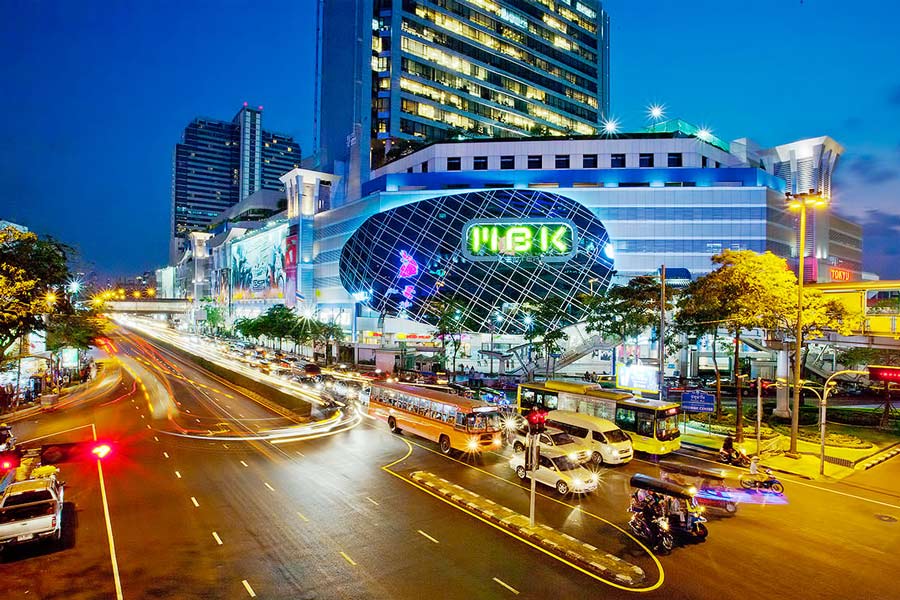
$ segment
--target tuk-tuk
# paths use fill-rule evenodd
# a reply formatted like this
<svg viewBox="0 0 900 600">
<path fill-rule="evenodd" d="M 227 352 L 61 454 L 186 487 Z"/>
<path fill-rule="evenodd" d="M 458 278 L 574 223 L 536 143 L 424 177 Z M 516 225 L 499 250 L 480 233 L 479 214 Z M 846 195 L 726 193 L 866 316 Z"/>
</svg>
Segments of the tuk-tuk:
<svg viewBox="0 0 900 600">
<path fill-rule="evenodd" d="M 723 510 L 730 514 L 734 514 L 737 510 L 737 501 L 725 483 L 725 471 L 721 469 L 710 469 L 663 459 L 659 464 L 662 479 L 683 486 L 693 486 L 697 491 L 695 498 L 700 505 Z"/>
<path fill-rule="evenodd" d="M 692 486 L 685 486 L 639 473 L 632 476 L 630 481 L 631 487 L 637 490 L 632 497 L 632 505 L 630 509 L 633 515 L 629 525 L 636 534 L 645 538 L 655 546 L 670 551 L 674 537 L 684 540 L 703 541 L 708 536 L 708 530 L 702 513 L 704 509 L 697 504 L 695 497 L 697 490 Z"/>
</svg>

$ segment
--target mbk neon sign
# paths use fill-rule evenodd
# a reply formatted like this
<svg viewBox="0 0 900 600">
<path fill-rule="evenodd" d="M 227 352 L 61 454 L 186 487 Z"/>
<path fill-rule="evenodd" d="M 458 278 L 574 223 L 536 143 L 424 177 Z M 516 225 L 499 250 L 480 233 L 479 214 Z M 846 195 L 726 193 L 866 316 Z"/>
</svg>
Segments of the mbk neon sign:
<svg viewBox="0 0 900 600">
<path fill-rule="evenodd" d="M 469 221 L 463 228 L 463 252 L 470 260 L 522 260 L 533 259 L 547 261 L 564 261 L 574 256 L 577 243 L 576 229 L 573 222 L 565 220 L 529 219 L 486 219 Z"/>
</svg>

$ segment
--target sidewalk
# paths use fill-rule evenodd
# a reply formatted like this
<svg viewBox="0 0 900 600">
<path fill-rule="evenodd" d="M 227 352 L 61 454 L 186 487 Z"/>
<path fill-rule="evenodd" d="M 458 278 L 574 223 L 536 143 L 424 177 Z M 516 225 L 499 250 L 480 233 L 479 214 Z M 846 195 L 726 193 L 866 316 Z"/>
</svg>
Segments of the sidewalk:
<svg viewBox="0 0 900 600">
<path fill-rule="evenodd" d="M 32 401 L 27 407 L 4 413 L 0 413 L 0 422 L 15 422 L 41 412 L 42 409 L 39 397 L 36 401 Z M 93 379 L 80 384 L 72 385 L 60 389 L 58 396 L 60 401 L 73 394 L 88 388 L 102 379 L 98 371 L 98 376 Z"/>
<path fill-rule="evenodd" d="M 763 454 L 760 464 L 775 471 L 796 475 L 808 479 L 822 479 L 819 473 L 820 463 L 820 444 L 798 440 L 798 451 L 801 457 L 796 459 L 784 455 L 766 456 L 764 450 L 773 448 L 786 449 L 790 440 L 785 436 L 780 436 L 775 440 L 762 441 Z M 825 479 L 842 479 L 865 467 L 875 456 L 888 453 L 891 449 L 881 448 L 857 449 L 826 446 Z M 717 452 L 722 446 L 724 436 L 689 426 L 681 437 L 683 444 Z M 756 454 L 757 450 L 756 440 L 752 429 L 745 430 L 744 442 L 738 445 L 750 455 Z M 830 462 L 826 459 L 831 459 L 837 462 Z"/>
</svg>

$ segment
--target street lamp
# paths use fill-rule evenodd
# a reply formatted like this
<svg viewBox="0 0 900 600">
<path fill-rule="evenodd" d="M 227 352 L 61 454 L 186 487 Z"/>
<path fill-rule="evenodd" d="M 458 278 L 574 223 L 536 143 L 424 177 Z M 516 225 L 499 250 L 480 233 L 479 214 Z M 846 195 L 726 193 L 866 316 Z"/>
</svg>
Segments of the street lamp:
<svg viewBox="0 0 900 600">
<path fill-rule="evenodd" d="M 792 194 L 786 193 L 787 206 L 790 210 L 800 210 L 799 246 L 798 251 L 798 305 L 795 340 L 794 398 L 791 419 L 791 434 L 789 456 L 797 457 L 797 442 L 799 430 L 799 418 L 802 381 L 802 351 L 803 299 L 806 244 L 806 212 L 808 207 L 819 208 L 827 206 L 827 200 L 825 196 L 816 193 L 813 189 L 808 193 Z"/>
<path fill-rule="evenodd" d="M 836 376 L 846 374 L 861 374 L 865 375 L 869 373 L 868 371 L 850 370 L 842 370 L 834 373 L 827 379 L 824 385 L 823 395 L 820 399 L 820 465 L 819 474 L 824 476 L 825 454 L 826 422 L 826 412 L 828 392 L 836 386 L 836 383 L 832 381 Z"/>
</svg>

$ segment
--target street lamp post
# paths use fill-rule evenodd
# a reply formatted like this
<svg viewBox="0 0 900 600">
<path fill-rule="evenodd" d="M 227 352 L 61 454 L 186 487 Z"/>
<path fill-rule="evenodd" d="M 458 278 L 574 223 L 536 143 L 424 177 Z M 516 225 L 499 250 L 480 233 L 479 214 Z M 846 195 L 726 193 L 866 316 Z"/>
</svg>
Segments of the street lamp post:
<svg viewBox="0 0 900 600">
<path fill-rule="evenodd" d="M 820 399 L 820 465 L 819 474 L 824 476 L 825 456 L 826 420 L 827 398 L 830 390 L 836 385 L 832 380 L 838 375 L 849 374 L 868 374 L 868 371 L 850 370 L 842 370 L 834 373 L 827 379 L 824 385 L 823 393 Z"/>
<path fill-rule="evenodd" d="M 828 203 L 824 196 L 817 194 L 811 189 L 809 193 L 794 194 L 788 193 L 787 198 L 788 208 L 800 211 L 799 245 L 798 252 L 798 302 L 795 338 L 795 346 L 794 393 L 791 420 L 791 434 L 789 456 L 798 457 L 797 448 L 797 441 L 799 430 L 799 418 L 802 383 L 802 353 L 803 299 L 806 241 L 806 215 L 807 207 L 811 206 L 815 208 L 824 206 Z"/>
</svg>

